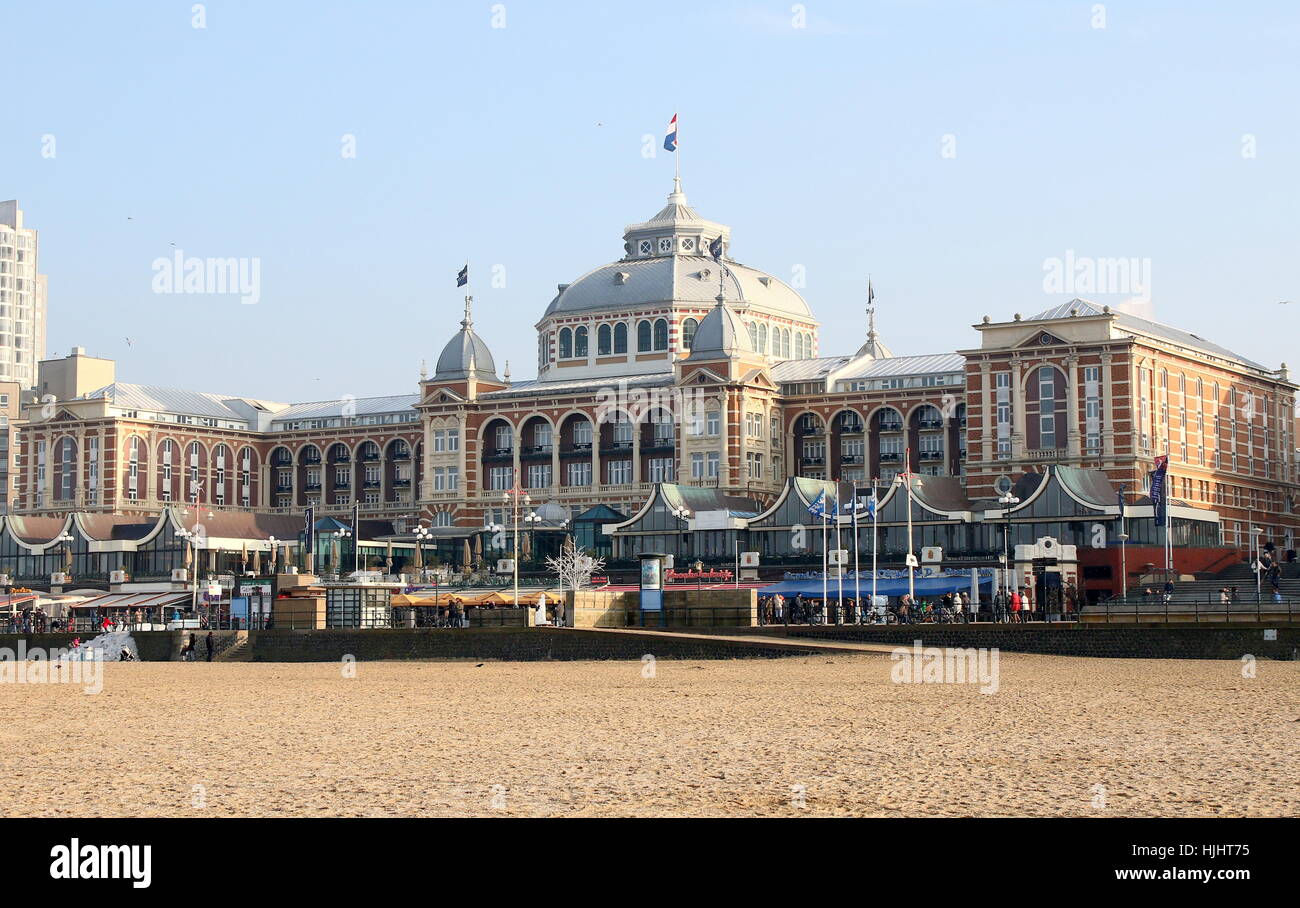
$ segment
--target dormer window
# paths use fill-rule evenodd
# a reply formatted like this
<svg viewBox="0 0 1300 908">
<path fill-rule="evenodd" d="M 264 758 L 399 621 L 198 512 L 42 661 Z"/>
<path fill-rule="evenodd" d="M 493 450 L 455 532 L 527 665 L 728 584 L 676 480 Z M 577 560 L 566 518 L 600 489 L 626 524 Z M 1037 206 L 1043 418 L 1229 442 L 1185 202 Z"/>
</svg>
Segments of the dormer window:
<svg viewBox="0 0 1300 908">
<path fill-rule="evenodd" d="M 695 248 L 695 239 L 691 237 L 682 238 L 681 245 L 683 252 L 688 253 L 694 252 Z"/>
<path fill-rule="evenodd" d="M 673 252 L 673 241 L 671 237 L 664 237 L 659 239 L 658 244 L 658 249 L 661 254 L 667 254 Z"/>
<path fill-rule="evenodd" d="M 631 273 L 619 271 L 615 275 L 615 285 L 625 285 Z"/>
<path fill-rule="evenodd" d="M 651 255 L 653 250 L 653 245 L 651 240 L 647 239 L 644 239 L 639 242 L 638 247 L 639 254 L 645 256 Z"/>
</svg>

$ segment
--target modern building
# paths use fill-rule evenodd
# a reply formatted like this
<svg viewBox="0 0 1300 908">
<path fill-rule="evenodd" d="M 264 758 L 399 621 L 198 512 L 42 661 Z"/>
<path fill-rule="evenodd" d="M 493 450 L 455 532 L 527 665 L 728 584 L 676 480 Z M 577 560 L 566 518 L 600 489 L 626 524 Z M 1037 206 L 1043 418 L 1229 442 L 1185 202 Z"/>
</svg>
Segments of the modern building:
<svg viewBox="0 0 1300 908">
<path fill-rule="evenodd" d="M 676 183 L 663 210 L 623 231 L 621 257 L 559 287 L 537 322 L 538 375 L 521 381 L 499 372 L 466 299 L 460 327 L 410 394 L 294 404 L 117 382 L 112 363 L 83 354 L 42 362 L 37 389 L 45 402 L 27 407 L 17 462 L 17 510 L 25 514 L 155 514 L 175 504 L 283 515 L 314 507 L 319 516 L 389 520 L 397 536 L 423 522 L 457 562 L 480 558 L 514 519 L 514 494 L 530 496 L 522 514 L 531 530 L 611 530 L 623 556 L 662 531 L 640 522 L 667 513 L 676 552 L 718 558 L 744 546 L 785 558 L 784 506 L 806 507 L 815 488 L 845 494 L 833 481 L 873 485 L 891 515 L 898 507 L 896 477 L 909 471 L 924 543 L 979 562 L 1007 545 L 1001 525 L 1017 521 L 1064 544 L 1095 548 L 1098 521 L 1113 547 L 1124 502 L 1127 536 L 1156 545 L 1146 479 L 1156 455 L 1168 453 L 1178 562 L 1196 570 L 1192 549 L 1245 548 L 1252 534 L 1292 549 L 1297 528 L 1296 391 L 1285 366 L 1272 370 L 1193 334 L 1078 299 L 998 322 L 986 315 L 973 326 L 980 343 L 964 350 L 895 355 L 882 339 L 869 309 L 861 341 L 828 356 L 811 308 L 795 288 L 730 256 L 731 228 L 699 216 Z M 716 259 L 707 251 L 719 239 L 726 252 Z"/>
<path fill-rule="evenodd" d="M 31 388 L 35 381 L 38 362 L 45 357 L 47 279 L 39 271 L 39 247 L 37 230 L 25 227 L 23 213 L 16 200 L 0 201 L 0 381 L 16 382 L 24 388 Z"/>
</svg>

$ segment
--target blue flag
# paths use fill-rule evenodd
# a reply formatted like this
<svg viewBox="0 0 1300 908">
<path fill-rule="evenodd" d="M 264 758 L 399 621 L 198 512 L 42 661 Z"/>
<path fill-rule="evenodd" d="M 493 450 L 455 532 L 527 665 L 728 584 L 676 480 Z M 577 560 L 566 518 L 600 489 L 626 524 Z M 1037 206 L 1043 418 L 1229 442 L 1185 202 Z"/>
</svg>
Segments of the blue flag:
<svg viewBox="0 0 1300 908">
<path fill-rule="evenodd" d="M 1156 456 L 1155 463 L 1156 469 L 1150 472 L 1150 497 L 1153 508 L 1154 526 L 1164 526 L 1166 522 L 1168 504 L 1167 500 L 1166 479 L 1168 464 L 1168 455 Z"/>
<path fill-rule="evenodd" d="M 721 262 L 724 250 L 724 244 L 722 236 L 720 235 L 709 243 L 709 252 L 715 261 Z"/>
<path fill-rule="evenodd" d="M 867 500 L 867 508 L 868 514 L 873 521 L 876 520 L 877 506 L 877 499 L 874 490 Z"/>
<path fill-rule="evenodd" d="M 458 272 L 456 283 L 456 287 L 461 287 L 466 285 L 468 281 L 468 263 Z"/>
</svg>

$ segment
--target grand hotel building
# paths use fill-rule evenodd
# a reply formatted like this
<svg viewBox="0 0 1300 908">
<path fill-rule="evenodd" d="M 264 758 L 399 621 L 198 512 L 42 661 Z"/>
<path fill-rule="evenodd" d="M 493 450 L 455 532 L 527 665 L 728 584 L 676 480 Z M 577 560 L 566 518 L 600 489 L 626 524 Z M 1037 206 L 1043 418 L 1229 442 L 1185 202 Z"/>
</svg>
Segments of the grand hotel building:
<svg viewBox="0 0 1300 908">
<path fill-rule="evenodd" d="M 879 337 L 871 313 L 858 348 L 826 353 L 808 302 L 782 280 L 730 258 L 730 228 L 698 216 L 677 184 L 660 212 L 625 229 L 621 257 L 560 286 L 537 322 L 537 378 L 517 381 L 500 372 L 465 303 L 464 319 L 413 394 L 295 404 L 118 382 L 113 363 L 74 350 L 71 356 L 41 363 L 36 400 L 27 406 L 15 453 L 11 510 L 18 515 L 150 514 L 195 501 L 206 508 L 292 515 L 307 507 L 348 521 L 356 502 L 364 520 L 381 521 L 398 537 L 426 523 L 458 561 L 480 552 L 483 527 L 510 521 L 502 492 L 520 484 L 545 527 L 577 526 L 593 513 L 630 535 L 621 555 L 644 545 L 672 545 L 689 554 L 728 555 L 749 522 L 828 480 L 890 483 L 910 456 L 928 539 L 973 556 L 999 547 L 998 520 L 1032 514 L 1055 534 L 1084 535 L 1083 517 L 1115 522 L 1122 488 L 1135 540 L 1155 544 L 1144 486 L 1155 455 L 1169 451 L 1177 546 L 1241 548 L 1253 526 L 1280 546 L 1292 547 L 1297 523 L 1296 390 L 1285 369 L 1255 363 L 1194 334 L 1076 299 L 1030 315 L 979 319 L 969 350 L 896 356 Z M 705 253 L 719 235 L 729 250 L 721 265 Z M 1041 478 L 1056 476 L 1060 502 L 1048 503 Z M 673 511 L 655 532 L 644 521 L 650 511 Z M 715 545 L 705 541 L 709 525 L 734 535 Z M 1010 492 L 1023 500 L 1010 513 L 996 499 Z M 1032 541 L 1041 528 L 1030 528 L 1016 538 Z"/>
</svg>

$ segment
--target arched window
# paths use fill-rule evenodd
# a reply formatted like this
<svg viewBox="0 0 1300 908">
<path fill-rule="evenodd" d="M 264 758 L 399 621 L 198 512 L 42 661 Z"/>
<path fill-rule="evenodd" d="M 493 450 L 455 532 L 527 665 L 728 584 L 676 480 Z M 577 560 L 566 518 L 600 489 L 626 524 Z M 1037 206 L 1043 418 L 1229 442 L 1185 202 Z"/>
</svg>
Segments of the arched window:
<svg viewBox="0 0 1300 908">
<path fill-rule="evenodd" d="M 214 487 L 212 491 L 212 499 L 219 505 L 225 505 L 226 493 L 227 470 L 230 465 L 230 456 L 228 447 L 222 443 L 214 447 L 213 458 L 213 472 Z"/>
<path fill-rule="evenodd" d="M 682 348 L 688 351 L 692 349 L 694 337 L 698 327 L 698 322 L 693 318 L 688 318 L 683 321 L 681 329 L 682 344 Z"/>
<path fill-rule="evenodd" d="M 239 462 L 240 502 L 243 507 L 251 506 L 251 483 L 254 461 L 254 454 L 251 447 L 245 447 L 240 450 Z"/>
<path fill-rule="evenodd" d="M 611 327 L 607 324 L 601 324 L 597 331 L 597 351 L 598 355 L 608 355 L 612 353 L 612 334 Z"/>
<path fill-rule="evenodd" d="M 655 322 L 653 335 L 654 351 L 666 351 L 668 348 L 668 323 L 666 319 L 660 319 Z"/>
<path fill-rule="evenodd" d="M 757 352 L 765 354 L 767 352 L 768 338 L 768 328 L 766 323 L 760 323 L 758 327 L 758 332 L 756 348 Z"/>
<path fill-rule="evenodd" d="M 135 435 L 130 438 L 127 478 L 127 499 L 137 499 L 139 495 L 139 472 L 141 456 L 141 439 Z"/>
<path fill-rule="evenodd" d="M 573 357 L 573 346 L 572 333 L 570 329 L 566 327 L 561 329 L 559 333 L 559 356 L 561 359 Z"/>
<path fill-rule="evenodd" d="M 628 351 L 628 331 L 626 323 L 617 323 L 614 328 L 614 354 L 626 354 Z"/>
<path fill-rule="evenodd" d="M 645 320 L 638 323 L 637 330 L 637 348 L 638 352 L 649 352 L 652 348 L 652 326 L 649 321 Z"/>
<path fill-rule="evenodd" d="M 1037 371 L 1037 396 L 1039 400 L 1039 436 L 1037 448 L 1046 449 L 1053 449 L 1064 446 L 1064 432 L 1058 432 L 1058 422 L 1056 410 L 1057 386 L 1057 370 L 1050 366 L 1041 366 Z M 1166 373 L 1162 380 L 1168 380 Z"/>
<path fill-rule="evenodd" d="M 792 352 L 792 331 L 787 328 L 782 330 L 782 355 L 787 359 L 791 358 Z"/>
<path fill-rule="evenodd" d="M 186 467 L 186 473 L 188 482 L 187 499 L 198 502 L 202 491 L 200 474 L 201 460 L 201 452 L 200 445 L 196 442 L 192 442 L 189 446 Z"/>
<path fill-rule="evenodd" d="M 66 437 L 61 440 L 60 488 L 58 497 L 67 500 L 73 497 L 76 460 L 76 452 L 74 439 Z"/>
<path fill-rule="evenodd" d="M 757 351 L 758 345 L 758 327 L 757 323 L 752 322 L 747 325 L 750 338 L 752 348 L 753 346 Z"/>
<path fill-rule="evenodd" d="M 588 341 L 589 333 L 588 328 L 584 326 L 580 326 L 575 331 L 574 348 L 574 355 L 577 357 L 584 357 L 588 356 Z"/>
</svg>

